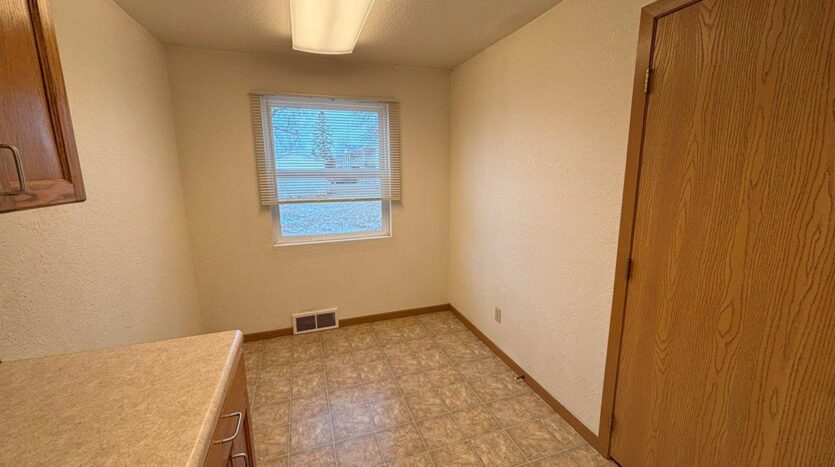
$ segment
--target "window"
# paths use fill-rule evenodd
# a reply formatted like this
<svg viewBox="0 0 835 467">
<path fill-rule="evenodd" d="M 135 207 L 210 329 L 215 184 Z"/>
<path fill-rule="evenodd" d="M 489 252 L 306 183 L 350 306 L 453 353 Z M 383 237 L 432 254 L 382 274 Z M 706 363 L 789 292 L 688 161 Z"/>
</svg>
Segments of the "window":
<svg viewBox="0 0 835 467">
<path fill-rule="evenodd" d="M 271 206 L 275 244 L 293 244 L 391 236 L 391 202 L 400 200 L 399 109 L 395 102 L 258 94 L 251 97 L 261 204 Z"/>
</svg>

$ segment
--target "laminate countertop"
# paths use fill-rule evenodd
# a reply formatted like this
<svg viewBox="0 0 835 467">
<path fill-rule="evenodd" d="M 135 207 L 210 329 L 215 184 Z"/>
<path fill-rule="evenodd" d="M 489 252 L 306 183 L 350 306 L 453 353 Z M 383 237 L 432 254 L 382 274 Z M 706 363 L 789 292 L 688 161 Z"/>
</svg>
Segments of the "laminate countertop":
<svg viewBox="0 0 835 467">
<path fill-rule="evenodd" d="M 238 330 L 130 346 L 1 363 L 0 372 L 0 466 L 139 465 L 191 466 L 202 465 L 241 349 L 242 335 Z"/>
</svg>

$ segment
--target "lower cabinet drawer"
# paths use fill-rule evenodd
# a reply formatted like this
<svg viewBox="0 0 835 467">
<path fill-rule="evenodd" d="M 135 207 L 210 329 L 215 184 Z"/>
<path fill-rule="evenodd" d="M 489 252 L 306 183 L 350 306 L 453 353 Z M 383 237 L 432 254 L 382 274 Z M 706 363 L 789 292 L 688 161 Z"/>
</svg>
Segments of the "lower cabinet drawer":
<svg viewBox="0 0 835 467">
<path fill-rule="evenodd" d="M 250 425 L 246 387 L 245 367 L 241 356 L 237 363 L 234 376 L 215 427 L 212 443 L 209 448 L 204 464 L 208 467 L 222 467 L 232 465 L 236 467 L 250 466 L 254 465 L 251 449 L 251 443 L 249 439 Z"/>
</svg>

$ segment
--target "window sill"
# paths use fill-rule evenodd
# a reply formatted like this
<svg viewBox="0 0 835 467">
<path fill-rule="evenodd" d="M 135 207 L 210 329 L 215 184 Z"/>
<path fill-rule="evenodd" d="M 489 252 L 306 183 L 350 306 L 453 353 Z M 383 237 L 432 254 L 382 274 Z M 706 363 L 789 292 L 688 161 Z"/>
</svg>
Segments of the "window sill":
<svg viewBox="0 0 835 467">
<path fill-rule="evenodd" d="M 283 248 L 284 247 L 291 247 L 307 245 L 328 244 L 335 243 L 352 242 L 373 240 L 388 239 L 392 238 L 392 234 L 383 234 L 385 235 L 367 236 L 358 237 L 338 238 L 318 239 L 302 240 L 298 241 L 274 243 L 273 247 Z"/>
</svg>

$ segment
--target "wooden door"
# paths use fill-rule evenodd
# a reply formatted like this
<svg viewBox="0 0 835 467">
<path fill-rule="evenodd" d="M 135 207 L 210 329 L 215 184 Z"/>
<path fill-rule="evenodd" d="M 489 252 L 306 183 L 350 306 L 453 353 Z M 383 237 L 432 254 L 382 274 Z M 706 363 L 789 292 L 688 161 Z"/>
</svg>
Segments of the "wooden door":
<svg viewBox="0 0 835 467">
<path fill-rule="evenodd" d="M 53 28 L 47 9 L 46 0 L 0 0 L 0 212 L 19 210 L 85 200 L 85 195 L 72 130 Z M 21 194 L 21 177 L 26 181 L 25 192 Z"/>
<path fill-rule="evenodd" d="M 620 252 L 631 258 L 631 271 L 626 286 L 615 393 L 611 454 L 623 466 L 835 466 L 835 217 L 833 213 L 835 138 L 835 4 L 830 0 L 663 0 L 648 8 L 652 17 L 642 23 L 643 48 L 651 64 L 648 92 L 635 94 L 642 121 L 633 122 L 629 158 L 636 172 L 626 185 L 635 187 L 632 208 L 625 202 L 624 216 L 635 214 L 621 238 Z"/>
</svg>

